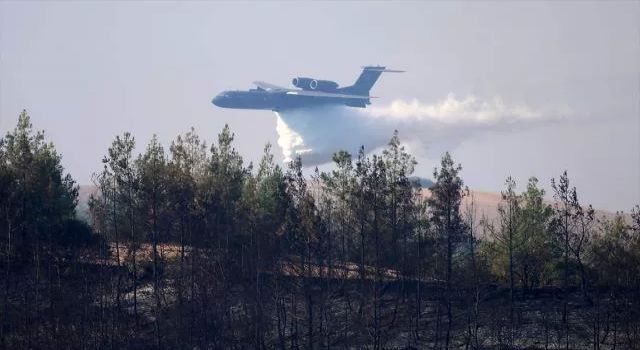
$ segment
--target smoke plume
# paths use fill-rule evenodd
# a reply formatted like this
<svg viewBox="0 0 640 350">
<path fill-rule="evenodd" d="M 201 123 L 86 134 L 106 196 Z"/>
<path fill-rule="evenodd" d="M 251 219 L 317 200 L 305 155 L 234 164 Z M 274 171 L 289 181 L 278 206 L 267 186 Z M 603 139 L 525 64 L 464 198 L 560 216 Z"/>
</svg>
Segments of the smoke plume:
<svg viewBox="0 0 640 350">
<path fill-rule="evenodd" d="M 334 152 L 342 149 L 355 154 L 362 144 L 370 151 L 386 145 L 394 130 L 398 130 L 403 143 L 416 155 L 440 152 L 454 148 L 465 139 L 486 131 L 505 131 L 518 129 L 553 120 L 567 112 L 535 110 L 525 105 L 508 105 L 499 97 L 487 100 L 472 96 L 458 100 L 452 93 L 444 99 L 434 104 L 426 104 L 416 100 L 411 101 L 397 100 L 386 106 L 363 109 L 340 106 L 331 106 L 308 108 L 276 112 L 277 120 L 278 144 L 282 150 L 286 162 L 300 155 L 305 165 L 317 165 L 329 162 Z"/>
</svg>

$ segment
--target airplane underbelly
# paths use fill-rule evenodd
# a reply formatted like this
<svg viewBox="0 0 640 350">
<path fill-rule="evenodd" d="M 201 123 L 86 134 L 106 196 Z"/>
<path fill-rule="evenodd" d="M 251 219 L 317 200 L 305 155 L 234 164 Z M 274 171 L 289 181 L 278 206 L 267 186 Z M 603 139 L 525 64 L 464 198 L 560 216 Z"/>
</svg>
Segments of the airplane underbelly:
<svg viewBox="0 0 640 350">
<path fill-rule="evenodd" d="M 327 105 L 344 105 L 346 104 L 344 99 L 329 98 L 321 97 L 302 96 L 290 95 L 283 95 L 276 103 L 278 111 L 279 110 L 301 108 L 308 108 L 316 106 Z"/>
<path fill-rule="evenodd" d="M 246 109 L 267 110 L 271 110 L 275 108 L 276 104 L 274 100 L 271 96 L 265 95 L 259 95 L 255 96 L 250 96 L 237 101 L 235 108 Z"/>
</svg>

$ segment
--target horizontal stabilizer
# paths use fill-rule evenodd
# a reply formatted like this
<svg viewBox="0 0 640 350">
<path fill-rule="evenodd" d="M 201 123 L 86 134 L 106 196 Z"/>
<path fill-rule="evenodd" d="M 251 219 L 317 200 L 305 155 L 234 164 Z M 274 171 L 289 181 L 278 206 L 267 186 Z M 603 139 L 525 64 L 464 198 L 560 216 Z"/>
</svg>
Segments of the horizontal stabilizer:
<svg viewBox="0 0 640 350">
<path fill-rule="evenodd" d="M 362 69 L 369 71 L 383 72 L 398 73 L 403 73 L 407 71 L 402 70 L 388 69 L 384 67 L 370 66 L 363 66 Z"/>
</svg>

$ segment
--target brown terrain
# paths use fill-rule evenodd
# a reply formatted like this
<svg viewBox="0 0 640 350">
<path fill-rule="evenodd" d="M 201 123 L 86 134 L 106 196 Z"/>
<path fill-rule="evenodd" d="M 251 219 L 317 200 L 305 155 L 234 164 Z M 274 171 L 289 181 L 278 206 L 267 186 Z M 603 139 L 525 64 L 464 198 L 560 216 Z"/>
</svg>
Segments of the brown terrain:
<svg viewBox="0 0 640 350">
<path fill-rule="evenodd" d="M 475 223 L 479 224 L 483 216 L 490 222 L 495 222 L 498 217 L 498 210 L 499 206 L 502 201 L 502 195 L 499 193 L 482 191 L 470 190 L 469 195 L 465 196 L 462 202 L 461 209 L 464 213 L 466 209 L 470 206 L 471 202 L 474 201 L 475 213 Z M 610 219 L 614 217 L 616 213 L 604 210 L 595 209 L 595 214 L 597 219 Z M 427 199 L 430 195 L 430 190 L 423 190 L 423 196 Z M 554 201 L 548 198 L 544 201 L 548 204 L 553 205 Z M 625 218 L 630 218 L 626 213 Z"/>
</svg>

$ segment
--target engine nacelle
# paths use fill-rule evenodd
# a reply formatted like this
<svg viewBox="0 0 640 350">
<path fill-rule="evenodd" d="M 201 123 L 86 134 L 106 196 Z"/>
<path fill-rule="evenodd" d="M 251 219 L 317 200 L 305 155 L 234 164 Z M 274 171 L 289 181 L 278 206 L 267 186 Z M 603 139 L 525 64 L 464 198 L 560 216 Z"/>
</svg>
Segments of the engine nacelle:
<svg viewBox="0 0 640 350">
<path fill-rule="evenodd" d="M 292 84 L 296 87 L 306 90 L 331 91 L 338 89 L 338 84 L 336 82 L 325 80 L 318 80 L 311 78 L 301 77 L 297 77 L 292 80 Z"/>
<path fill-rule="evenodd" d="M 314 80 L 315 82 L 315 87 L 312 87 L 312 89 L 322 91 L 332 91 L 337 89 L 338 88 L 338 84 L 337 83 L 333 81 L 323 80 Z"/>
<path fill-rule="evenodd" d="M 317 85 L 317 81 L 311 78 L 301 77 L 295 77 L 297 78 L 293 78 L 292 83 L 294 86 L 305 90 L 314 90 Z"/>
</svg>

